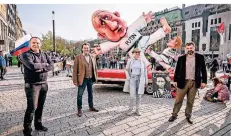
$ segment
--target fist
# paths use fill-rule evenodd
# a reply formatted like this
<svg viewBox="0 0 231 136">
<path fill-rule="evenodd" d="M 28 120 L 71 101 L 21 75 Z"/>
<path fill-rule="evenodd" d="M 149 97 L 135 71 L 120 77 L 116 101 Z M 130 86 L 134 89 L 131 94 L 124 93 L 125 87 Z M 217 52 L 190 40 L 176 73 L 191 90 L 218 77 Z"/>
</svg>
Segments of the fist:
<svg viewBox="0 0 231 136">
<path fill-rule="evenodd" d="M 154 17 L 152 11 L 150 11 L 150 13 L 149 11 L 146 15 L 143 11 L 143 15 L 142 15 L 145 19 L 148 24 L 153 18 L 154 20 Z"/>
<path fill-rule="evenodd" d="M 177 86 L 177 82 L 174 82 L 173 84 L 176 88 Z"/>
<path fill-rule="evenodd" d="M 151 54 L 151 48 L 150 50 L 151 47 L 150 46 L 146 49 L 145 53 L 149 54 L 150 52 Z"/>
<path fill-rule="evenodd" d="M 147 67 L 147 71 L 151 70 L 151 67 L 153 66 L 149 65 Z"/>
<path fill-rule="evenodd" d="M 205 83 L 201 83 L 201 89 L 203 89 L 207 86 L 206 85 Z"/>
<path fill-rule="evenodd" d="M 102 54 L 101 48 L 100 47 L 96 47 L 92 49 L 91 53 L 97 56 L 97 55 Z"/>
<path fill-rule="evenodd" d="M 74 83 L 75 86 L 78 86 L 78 83 Z"/>
</svg>

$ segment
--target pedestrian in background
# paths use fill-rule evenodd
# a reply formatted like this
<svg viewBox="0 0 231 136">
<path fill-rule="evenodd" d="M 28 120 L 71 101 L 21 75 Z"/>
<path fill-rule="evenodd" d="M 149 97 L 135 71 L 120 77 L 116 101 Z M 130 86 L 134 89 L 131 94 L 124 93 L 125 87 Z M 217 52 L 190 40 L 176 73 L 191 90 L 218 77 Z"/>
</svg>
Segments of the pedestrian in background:
<svg viewBox="0 0 231 136">
<path fill-rule="evenodd" d="M 227 65 L 228 63 L 226 59 L 222 61 L 223 72 L 226 72 L 227 68 Z"/>
<path fill-rule="evenodd" d="M 213 82 L 214 88 L 207 91 L 205 95 L 204 99 L 209 101 L 212 102 L 220 102 L 224 103 L 228 102 L 230 98 L 230 94 L 228 89 L 226 85 L 224 85 L 224 84 L 221 80 L 217 78 L 213 78 L 212 80 Z"/>
<path fill-rule="evenodd" d="M 13 60 L 12 56 L 10 56 L 8 57 L 9 61 L 9 67 L 12 67 Z"/>
<path fill-rule="evenodd" d="M 6 72 L 6 61 L 4 57 L 3 56 L 3 51 L 0 50 L 0 79 L 3 80 L 5 79 L 4 76 Z"/>
<path fill-rule="evenodd" d="M 104 54 L 103 54 L 101 58 L 102 68 L 104 69 L 106 66 L 106 58 Z"/>
<path fill-rule="evenodd" d="M 216 73 L 219 69 L 219 64 L 216 58 L 215 60 L 214 58 L 213 63 L 212 61 L 210 68 L 211 66 L 210 73 L 210 77 L 211 81 L 215 76 L 216 78 Z"/>
<path fill-rule="evenodd" d="M 9 62 L 8 56 L 6 53 L 5 55 L 6 67 L 8 67 L 8 60 Z"/>
</svg>

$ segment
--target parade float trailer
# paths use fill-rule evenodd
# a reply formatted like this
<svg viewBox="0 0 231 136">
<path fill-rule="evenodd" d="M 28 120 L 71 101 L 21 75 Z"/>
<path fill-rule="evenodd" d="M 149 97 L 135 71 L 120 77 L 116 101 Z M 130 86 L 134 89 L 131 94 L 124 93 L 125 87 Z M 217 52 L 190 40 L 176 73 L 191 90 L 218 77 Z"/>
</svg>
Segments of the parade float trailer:
<svg viewBox="0 0 231 136">
<path fill-rule="evenodd" d="M 124 86 L 124 85 L 126 78 L 125 70 L 123 69 L 100 69 L 99 71 L 98 69 L 98 74 L 97 83 L 108 84 L 117 84 L 123 86 Z M 153 87 L 152 83 L 153 79 L 152 77 L 153 73 L 154 72 L 150 71 L 148 73 L 148 78 L 149 82 L 147 87 L 146 89 L 146 93 L 151 94 L 153 93 Z M 169 74 L 169 76 L 171 80 L 172 82 L 173 80 L 173 78 L 174 74 Z"/>
</svg>

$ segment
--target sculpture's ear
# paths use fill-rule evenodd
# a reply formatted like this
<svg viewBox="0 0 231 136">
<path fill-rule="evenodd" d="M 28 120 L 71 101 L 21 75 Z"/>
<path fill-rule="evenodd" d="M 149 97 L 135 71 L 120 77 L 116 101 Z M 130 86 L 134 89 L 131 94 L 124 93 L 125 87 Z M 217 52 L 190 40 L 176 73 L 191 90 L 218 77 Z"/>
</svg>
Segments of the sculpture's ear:
<svg viewBox="0 0 231 136">
<path fill-rule="evenodd" d="M 116 11 L 112 13 L 118 17 L 120 17 L 120 13 Z"/>
<path fill-rule="evenodd" d="M 100 39 L 104 39 L 105 37 L 105 36 L 99 33 L 97 33 L 97 37 Z"/>
</svg>

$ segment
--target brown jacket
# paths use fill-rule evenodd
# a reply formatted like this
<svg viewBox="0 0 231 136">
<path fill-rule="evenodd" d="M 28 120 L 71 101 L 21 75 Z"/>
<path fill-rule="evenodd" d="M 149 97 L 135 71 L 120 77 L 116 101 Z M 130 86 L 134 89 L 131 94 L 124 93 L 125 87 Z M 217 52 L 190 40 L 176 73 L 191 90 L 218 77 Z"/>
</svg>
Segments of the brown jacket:
<svg viewBox="0 0 231 136">
<path fill-rule="evenodd" d="M 74 61 L 73 70 L 73 83 L 77 83 L 78 87 L 80 85 L 82 85 L 85 75 L 85 70 L 84 59 L 85 59 L 83 55 L 84 54 L 79 54 L 81 55 L 76 56 Z M 93 75 L 92 80 L 93 78 L 93 82 L 97 81 L 97 74 L 96 59 L 93 55 L 90 55 L 91 61 L 92 59 L 93 69 Z"/>
</svg>

